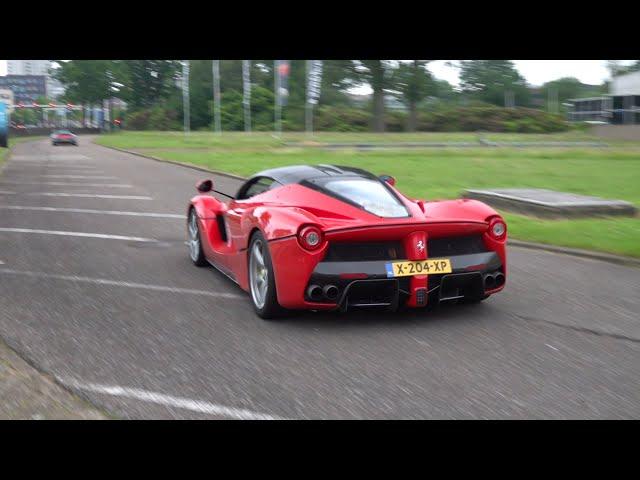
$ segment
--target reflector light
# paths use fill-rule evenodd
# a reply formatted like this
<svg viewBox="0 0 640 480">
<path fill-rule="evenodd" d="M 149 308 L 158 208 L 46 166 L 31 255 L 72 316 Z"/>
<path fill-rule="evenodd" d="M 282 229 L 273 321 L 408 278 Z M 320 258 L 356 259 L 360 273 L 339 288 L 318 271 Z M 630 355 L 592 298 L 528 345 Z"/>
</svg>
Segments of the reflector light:
<svg viewBox="0 0 640 480">
<path fill-rule="evenodd" d="M 338 276 L 342 279 L 364 279 L 368 278 L 368 274 L 364 273 L 343 273 Z"/>
<path fill-rule="evenodd" d="M 496 218 L 492 219 L 489 226 L 489 232 L 492 237 L 496 239 L 501 239 L 505 237 L 506 233 L 506 224 L 501 219 L 496 217 Z"/>
<path fill-rule="evenodd" d="M 307 226 L 300 230 L 298 237 L 301 245 L 306 249 L 310 250 L 314 250 L 320 247 L 322 243 L 322 233 L 320 229 L 316 227 L 312 226 Z"/>
</svg>

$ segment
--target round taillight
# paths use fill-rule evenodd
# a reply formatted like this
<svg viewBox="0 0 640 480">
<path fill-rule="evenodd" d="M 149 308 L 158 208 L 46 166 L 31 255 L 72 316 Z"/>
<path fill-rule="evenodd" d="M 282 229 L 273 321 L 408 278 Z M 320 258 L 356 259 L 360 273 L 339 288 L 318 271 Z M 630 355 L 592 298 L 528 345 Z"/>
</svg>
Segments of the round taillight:
<svg viewBox="0 0 640 480">
<path fill-rule="evenodd" d="M 312 226 L 307 226 L 300 230 L 298 237 L 300 243 L 305 249 L 310 250 L 314 250 L 320 247 L 322 243 L 322 233 L 320 229 L 316 227 Z"/>
<path fill-rule="evenodd" d="M 506 224 L 500 219 L 496 218 L 491 221 L 489 228 L 491 236 L 496 239 L 501 239 L 505 237 L 506 233 Z"/>
</svg>

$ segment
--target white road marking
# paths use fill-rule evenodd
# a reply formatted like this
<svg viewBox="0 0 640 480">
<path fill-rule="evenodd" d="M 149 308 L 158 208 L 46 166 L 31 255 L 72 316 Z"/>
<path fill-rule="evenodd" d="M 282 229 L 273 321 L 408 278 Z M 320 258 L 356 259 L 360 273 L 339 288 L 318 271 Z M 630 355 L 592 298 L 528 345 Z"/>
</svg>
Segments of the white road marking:
<svg viewBox="0 0 640 480">
<path fill-rule="evenodd" d="M 11 174 L 12 175 L 37 176 L 42 176 L 39 172 L 40 169 L 34 169 L 32 170 L 26 169 L 22 168 L 6 168 L 4 171 L 7 175 Z M 55 172 L 64 172 L 65 174 L 78 175 L 104 174 L 104 171 L 100 170 L 76 169 L 61 170 L 52 170 Z M 115 178 L 114 176 L 109 178 Z"/>
<path fill-rule="evenodd" d="M 0 268 L 0 274 L 17 275 L 39 278 L 45 278 L 68 281 L 90 283 L 100 285 L 104 285 L 122 287 L 174 293 L 200 295 L 219 298 L 238 299 L 242 298 L 242 296 L 235 294 L 183 288 L 121 281 L 97 278 L 68 275 L 54 274 L 50 274 L 42 272 L 24 271 Z"/>
<path fill-rule="evenodd" d="M 48 163 L 24 162 L 14 162 L 10 161 L 6 164 L 7 168 L 12 167 L 22 167 L 20 168 L 29 167 L 39 168 L 41 167 L 56 168 L 79 169 L 95 169 L 96 167 L 92 165 L 77 164 L 63 165 Z"/>
<path fill-rule="evenodd" d="M 29 193 L 24 193 L 25 195 L 38 196 L 70 197 L 94 198 L 109 199 L 116 199 L 139 200 L 153 200 L 153 198 L 148 196 L 136 196 L 118 195 L 96 194 L 73 193 L 51 192 L 31 192 Z M 10 194 L 15 194 L 15 192 L 10 192 Z"/>
<path fill-rule="evenodd" d="M 81 154 L 40 154 L 24 155 L 16 154 L 11 157 L 12 161 L 38 161 L 42 162 L 43 160 L 60 161 L 68 161 L 87 160 L 90 158 L 86 156 Z"/>
<path fill-rule="evenodd" d="M 2 180 L 0 183 L 4 184 L 17 185 L 44 185 L 67 186 L 90 187 L 97 187 L 120 188 L 133 188 L 133 186 L 128 184 L 107 184 L 109 183 L 102 184 L 98 183 L 96 184 L 92 183 L 72 182 L 30 182 L 10 181 L 6 181 Z"/>
<path fill-rule="evenodd" d="M 143 212 L 121 211 L 87 209 L 65 208 L 50 207 L 30 206 L 0 205 L 0 209 L 17 210 L 47 211 L 58 212 L 81 213 L 104 214 L 112 215 L 133 216 L 160 218 L 172 218 L 185 219 L 187 215 L 163 213 L 149 213 Z"/>
<path fill-rule="evenodd" d="M 0 232 L 17 233 L 26 233 L 45 234 L 52 235 L 69 236 L 91 238 L 109 239 L 130 241 L 143 242 L 157 242 L 157 240 L 148 238 L 140 237 L 125 236 L 93 233 L 66 231 L 43 230 L 37 229 L 14 228 L 0 227 Z"/>
<path fill-rule="evenodd" d="M 56 376 L 57 380 L 66 386 L 80 390 L 118 397 L 128 398 L 170 407 L 183 409 L 206 414 L 222 416 L 233 419 L 246 420 L 283 420 L 283 418 L 268 414 L 260 413 L 248 410 L 224 406 L 204 401 L 172 396 L 164 394 L 140 389 L 81 382 L 71 378 L 64 378 Z"/>
<path fill-rule="evenodd" d="M 52 178 L 56 178 L 79 179 L 116 179 L 119 177 L 111 176 L 89 175 L 69 174 L 71 175 L 63 174 L 47 174 L 45 175 L 40 175 L 41 177 Z"/>
<path fill-rule="evenodd" d="M 553 350 L 558 351 L 559 351 L 559 349 L 549 344 L 545 344 L 545 346 L 546 346 Z"/>
</svg>

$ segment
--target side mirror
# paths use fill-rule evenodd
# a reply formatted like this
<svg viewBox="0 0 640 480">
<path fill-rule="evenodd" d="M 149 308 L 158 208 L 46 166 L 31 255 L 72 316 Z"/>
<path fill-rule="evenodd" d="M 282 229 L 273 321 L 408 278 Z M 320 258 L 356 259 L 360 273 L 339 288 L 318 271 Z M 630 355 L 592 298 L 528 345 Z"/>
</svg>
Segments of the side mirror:
<svg viewBox="0 0 640 480">
<path fill-rule="evenodd" d="M 196 184 L 196 189 L 201 193 L 206 193 L 211 191 L 213 187 L 213 183 L 211 179 L 208 179 L 200 181 Z"/>
<path fill-rule="evenodd" d="M 395 178 L 389 175 L 380 175 L 379 178 L 382 181 L 387 183 L 392 186 L 395 186 L 396 182 Z"/>
</svg>

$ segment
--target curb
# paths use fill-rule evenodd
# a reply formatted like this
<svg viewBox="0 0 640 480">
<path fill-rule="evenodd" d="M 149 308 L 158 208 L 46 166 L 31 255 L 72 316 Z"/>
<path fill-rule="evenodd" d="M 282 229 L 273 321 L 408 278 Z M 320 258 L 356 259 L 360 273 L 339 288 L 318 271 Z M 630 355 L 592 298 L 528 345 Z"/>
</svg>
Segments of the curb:
<svg viewBox="0 0 640 480">
<path fill-rule="evenodd" d="M 640 268 L 640 259 L 598 252 L 559 246 L 509 239 L 507 245 L 523 248 L 546 251 L 585 258 L 593 259 L 615 264 Z M 246 178 L 236 175 L 210 169 L 192 164 L 163 159 L 116 147 L 102 145 L 91 142 L 95 145 L 102 147 L 111 149 L 160 162 L 172 164 L 239 180 L 246 180 Z"/>
<path fill-rule="evenodd" d="M 507 245 L 535 250 L 540 250 L 586 258 L 627 266 L 631 266 L 640 268 L 640 259 L 629 257 L 610 254 L 599 252 L 545 244 L 509 239 Z"/>
</svg>

